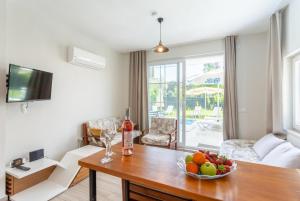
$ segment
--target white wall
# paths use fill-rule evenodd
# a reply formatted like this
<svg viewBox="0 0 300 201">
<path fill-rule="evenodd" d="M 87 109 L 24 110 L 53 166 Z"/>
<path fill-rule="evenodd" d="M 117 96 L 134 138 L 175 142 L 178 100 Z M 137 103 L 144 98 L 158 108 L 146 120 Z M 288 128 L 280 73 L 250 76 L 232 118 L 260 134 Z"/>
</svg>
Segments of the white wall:
<svg viewBox="0 0 300 201">
<path fill-rule="evenodd" d="M 4 157 L 5 159 L 5 119 L 6 121 L 5 114 L 6 110 L 5 99 L 5 86 L 6 64 L 6 60 L 5 53 L 6 55 L 5 42 L 6 31 L 5 22 L 5 11 L 6 1 L 4 0 L 0 0 L 0 87 L 0 139 L 0 200 L 5 194 L 5 175 L 4 171 L 5 163 Z"/>
<path fill-rule="evenodd" d="M 243 35 L 238 37 L 237 42 L 237 76 L 238 94 L 239 110 L 240 138 L 251 139 L 257 139 L 265 134 L 265 111 L 266 69 L 267 47 L 267 33 L 259 33 L 261 34 Z M 217 40 L 197 43 L 189 45 L 180 46 L 171 48 L 169 53 L 159 54 L 148 51 L 148 62 L 181 58 L 193 56 L 218 53 L 223 52 L 224 54 L 224 40 Z"/>
<path fill-rule="evenodd" d="M 282 43 L 283 49 L 283 54 L 286 55 L 300 48 L 300 28 L 299 24 L 300 18 L 300 1 L 298 0 L 291 0 L 288 7 L 287 8 L 284 12 L 283 19 L 283 45 Z"/>
<path fill-rule="evenodd" d="M 266 126 L 266 96 L 267 60 L 267 33 L 260 33 L 262 34 L 245 35 L 239 36 L 237 40 L 237 81 L 238 97 L 239 119 L 239 124 L 240 128 L 239 137 L 249 139 L 257 139 L 261 137 L 265 134 Z"/>
<path fill-rule="evenodd" d="M 33 102 L 29 104 L 30 108 L 27 114 L 20 113 L 20 104 L 16 103 L 5 104 L 7 108 L 6 119 L 6 162 L 16 157 L 22 156 L 33 150 L 40 148 L 45 148 L 47 157 L 58 159 L 67 151 L 76 148 L 78 139 L 81 134 L 81 125 L 84 121 L 101 117 L 123 115 L 125 109 L 128 105 L 128 62 L 127 55 L 123 55 L 114 51 L 101 42 L 87 38 L 59 23 L 53 21 L 42 13 L 37 12 L 26 5 L 26 1 L 20 1 L 12 0 L 7 2 L 7 61 L 11 63 L 53 72 L 54 74 L 52 95 L 52 99 L 48 101 Z M 98 71 L 79 67 L 66 63 L 66 47 L 73 45 L 95 52 L 107 58 L 107 65 L 105 69 Z"/>
</svg>

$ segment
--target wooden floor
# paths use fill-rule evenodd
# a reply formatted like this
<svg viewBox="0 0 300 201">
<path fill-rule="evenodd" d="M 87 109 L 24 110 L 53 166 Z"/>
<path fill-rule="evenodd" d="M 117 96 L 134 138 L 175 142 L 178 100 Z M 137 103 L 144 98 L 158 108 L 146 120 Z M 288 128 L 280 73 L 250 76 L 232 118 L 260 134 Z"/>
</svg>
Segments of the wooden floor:
<svg viewBox="0 0 300 201">
<path fill-rule="evenodd" d="M 121 181 L 119 178 L 115 177 L 105 174 L 101 173 L 97 173 L 97 201 L 121 201 L 122 199 Z M 89 181 L 90 180 L 86 179 L 55 198 L 50 201 L 89 201 Z"/>
</svg>

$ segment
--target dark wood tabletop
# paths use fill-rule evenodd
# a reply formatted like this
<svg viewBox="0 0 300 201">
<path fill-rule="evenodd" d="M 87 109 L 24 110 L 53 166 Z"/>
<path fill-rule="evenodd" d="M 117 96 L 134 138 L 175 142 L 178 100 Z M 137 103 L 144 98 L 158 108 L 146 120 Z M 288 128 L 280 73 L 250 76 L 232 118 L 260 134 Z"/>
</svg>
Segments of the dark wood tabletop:
<svg viewBox="0 0 300 201">
<path fill-rule="evenodd" d="M 245 162 L 238 162 L 238 167 L 236 171 L 230 175 L 220 179 L 212 180 L 198 180 L 185 175 L 176 165 L 178 159 L 182 158 L 188 153 L 178 151 L 142 145 L 134 145 L 134 156 L 122 156 L 121 151 L 121 144 L 113 145 L 113 151 L 117 154 L 113 156 L 113 161 L 107 164 L 103 165 L 99 162 L 104 156 L 104 150 L 79 161 L 80 166 L 105 173 L 146 186 L 150 188 L 159 190 L 163 192 L 176 195 L 195 200 L 201 200 L 206 201 L 213 200 L 236 201 L 300 201 L 300 170 L 294 169 L 287 169 Z"/>
</svg>

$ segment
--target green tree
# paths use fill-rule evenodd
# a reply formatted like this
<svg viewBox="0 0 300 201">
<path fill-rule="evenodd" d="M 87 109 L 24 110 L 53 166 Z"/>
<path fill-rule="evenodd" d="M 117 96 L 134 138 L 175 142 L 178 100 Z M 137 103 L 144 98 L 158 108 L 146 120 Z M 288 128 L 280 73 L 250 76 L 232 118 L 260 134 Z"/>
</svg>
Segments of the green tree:
<svg viewBox="0 0 300 201">
<path fill-rule="evenodd" d="M 206 72 L 204 73 L 209 72 L 220 68 L 219 63 L 207 63 L 205 64 L 204 65 L 203 72 Z"/>
<path fill-rule="evenodd" d="M 157 99 L 159 95 L 160 90 L 159 89 L 159 85 L 157 84 L 150 84 L 149 88 L 150 98 L 150 99 L 152 103 L 157 101 Z"/>
</svg>

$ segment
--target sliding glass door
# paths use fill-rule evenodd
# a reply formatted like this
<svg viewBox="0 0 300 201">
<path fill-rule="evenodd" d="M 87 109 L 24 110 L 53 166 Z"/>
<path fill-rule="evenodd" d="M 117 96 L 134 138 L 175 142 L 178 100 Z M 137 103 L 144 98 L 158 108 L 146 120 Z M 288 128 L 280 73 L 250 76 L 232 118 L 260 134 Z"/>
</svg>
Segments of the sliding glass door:
<svg viewBox="0 0 300 201">
<path fill-rule="evenodd" d="M 185 129 L 184 133 L 185 137 L 185 146 L 190 147 L 219 147 L 223 140 L 223 118 L 224 96 L 224 55 L 216 55 L 214 56 L 208 56 L 189 59 L 186 60 L 185 77 L 186 77 L 185 86 Z"/>
<path fill-rule="evenodd" d="M 209 56 L 169 62 L 159 62 L 148 65 L 148 84 L 149 116 L 150 122 L 152 117 L 178 118 L 178 132 L 179 146 L 193 148 L 201 146 L 208 146 L 215 147 L 219 146 L 223 139 L 223 112 L 224 92 L 223 88 L 224 72 L 224 59 L 223 55 Z"/>
</svg>

